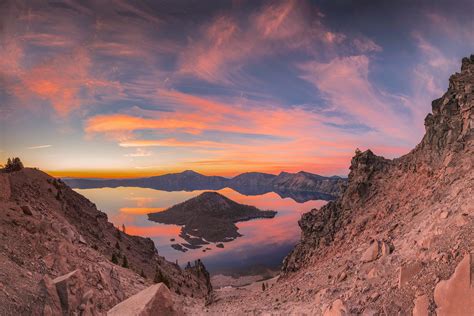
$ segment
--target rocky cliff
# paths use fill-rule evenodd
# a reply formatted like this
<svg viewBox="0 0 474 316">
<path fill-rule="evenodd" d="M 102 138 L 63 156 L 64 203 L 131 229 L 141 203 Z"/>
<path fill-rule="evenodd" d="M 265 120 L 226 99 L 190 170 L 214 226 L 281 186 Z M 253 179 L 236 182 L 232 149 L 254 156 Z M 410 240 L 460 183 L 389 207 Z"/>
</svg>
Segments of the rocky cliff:
<svg viewBox="0 0 474 316">
<path fill-rule="evenodd" d="M 0 174 L 0 315 L 89 315 L 102 314 L 119 302 L 156 282 L 163 282 L 175 293 L 185 297 L 206 298 L 211 291 L 209 276 L 200 262 L 194 267 L 183 270 L 177 265 L 169 262 L 159 256 L 153 243 L 150 239 L 129 235 L 113 226 L 107 219 L 107 215 L 96 208 L 94 204 L 72 190 L 63 182 L 35 169 L 24 169 L 20 171 Z"/>
<path fill-rule="evenodd" d="M 361 312 L 372 305 L 374 310 L 405 314 L 411 312 L 416 296 L 424 295 L 429 303 L 428 310 L 432 312 L 439 303 L 433 295 L 440 278 L 447 278 L 466 254 L 474 253 L 473 235 L 474 193 L 474 56 L 462 60 L 461 72 L 450 77 L 448 91 L 440 98 L 432 102 L 432 113 L 427 115 L 425 122 L 426 133 L 419 145 L 405 156 L 392 160 L 377 156 L 370 151 L 356 153 L 351 162 L 348 185 L 340 198 L 317 210 L 304 214 L 299 222 L 302 232 L 301 241 L 284 261 L 283 271 L 290 279 L 293 272 L 305 269 L 309 266 L 329 265 L 337 258 L 345 258 L 338 264 L 345 277 L 336 283 L 343 295 L 334 295 L 344 298 L 348 312 Z M 325 268 L 328 277 L 338 278 L 337 271 Z M 360 299 L 369 297 L 364 292 L 378 297 L 364 304 Z M 406 281 L 411 287 L 405 288 L 403 275 L 406 269 L 410 270 Z M 379 275 L 379 280 L 370 280 L 369 270 Z M 357 289 L 357 280 L 365 280 L 361 284 L 363 288 Z M 474 295 L 469 304 L 474 312 Z M 348 282 L 354 283 L 348 293 L 346 287 L 351 287 Z M 351 274 L 350 281 L 344 281 Z"/>
<path fill-rule="evenodd" d="M 226 314 L 239 313 L 257 314 L 261 313 L 323 315 L 474 315 L 474 296 L 472 271 L 474 266 L 474 56 L 462 60 L 461 72 L 451 76 L 447 92 L 432 103 L 432 113 L 425 118 L 426 133 L 418 146 L 405 156 L 391 160 L 378 156 L 371 151 L 357 152 L 351 162 L 348 183 L 340 197 L 320 208 L 303 215 L 299 222 L 301 229 L 301 240 L 291 253 L 285 258 L 280 279 L 269 287 L 256 290 L 217 292 L 223 299 L 212 307 L 213 312 Z"/>
</svg>

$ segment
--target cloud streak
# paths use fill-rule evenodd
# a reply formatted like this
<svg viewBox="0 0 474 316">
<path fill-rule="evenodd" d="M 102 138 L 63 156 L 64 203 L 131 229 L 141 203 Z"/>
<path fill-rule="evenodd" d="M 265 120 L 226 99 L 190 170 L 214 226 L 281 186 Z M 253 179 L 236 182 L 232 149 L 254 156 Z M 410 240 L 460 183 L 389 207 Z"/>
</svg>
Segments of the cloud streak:
<svg viewBox="0 0 474 316">
<path fill-rule="evenodd" d="M 39 146 L 34 146 L 28 147 L 26 148 L 30 150 L 43 149 L 52 147 L 52 145 L 37 145 Z"/>
</svg>

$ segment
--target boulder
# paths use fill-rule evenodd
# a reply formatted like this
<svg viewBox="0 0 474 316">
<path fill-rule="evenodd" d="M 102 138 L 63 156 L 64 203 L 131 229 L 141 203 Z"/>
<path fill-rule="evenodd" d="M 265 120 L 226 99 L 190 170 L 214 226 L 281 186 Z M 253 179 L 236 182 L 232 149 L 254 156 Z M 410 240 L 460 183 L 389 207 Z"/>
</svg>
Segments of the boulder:
<svg viewBox="0 0 474 316">
<path fill-rule="evenodd" d="M 69 314 L 77 310 L 81 302 L 82 297 L 84 289 L 84 284 L 82 275 L 80 270 L 77 269 L 67 274 L 53 280 L 60 300 L 62 309 L 64 313 Z"/>
<path fill-rule="evenodd" d="M 34 215 L 33 214 L 33 212 L 30 206 L 28 205 L 22 205 L 21 208 L 24 214 L 30 216 Z"/>
<path fill-rule="evenodd" d="M 123 301 L 115 306 L 107 312 L 107 316 L 120 316 L 124 315 L 131 316 L 141 316 L 164 315 L 182 315 L 183 313 L 174 306 L 172 295 L 169 289 L 162 283 L 158 283 L 147 288 Z"/>
<path fill-rule="evenodd" d="M 414 307 L 412 312 L 412 316 L 429 316 L 429 299 L 427 295 L 419 295 L 414 301 Z"/>
<path fill-rule="evenodd" d="M 362 255 L 360 260 L 363 262 L 369 262 L 373 261 L 377 259 L 379 255 L 380 246 L 378 241 L 373 241 L 371 244 Z"/>
<path fill-rule="evenodd" d="M 329 307 L 324 311 L 323 316 L 343 316 L 348 314 L 347 309 L 342 300 L 338 299 L 334 301 L 333 301 Z"/>
<path fill-rule="evenodd" d="M 449 216 L 449 212 L 448 211 L 444 211 L 440 213 L 440 217 L 441 219 L 445 219 Z"/>
<path fill-rule="evenodd" d="M 40 295 L 43 299 L 44 304 L 42 312 L 44 316 L 61 316 L 62 312 L 61 303 L 57 292 L 56 287 L 52 279 L 45 275 L 40 282 Z"/>
<path fill-rule="evenodd" d="M 380 245 L 381 251 L 381 256 L 384 257 L 390 255 L 390 254 L 392 251 L 391 245 L 386 242 L 381 242 L 381 247 Z"/>
<path fill-rule="evenodd" d="M 461 316 L 466 315 L 473 315 L 474 307 L 474 286 L 473 275 L 474 267 L 474 254 L 467 254 L 457 266 L 452 276 L 447 280 L 440 281 L 436 286 L 434 292 L 434 299 L 437 307 L 436 312 L 438 316 L 451 315 L 456 315 Z"/>
<path fill-rule="evenodd" d="M 414 277 L 422 270 L 423 266 L 420 262 L 416 261 L 407 264 L 400 267 L 399 278 L 399 288 L 401 288 L 404 286 Z"/>
</svg>

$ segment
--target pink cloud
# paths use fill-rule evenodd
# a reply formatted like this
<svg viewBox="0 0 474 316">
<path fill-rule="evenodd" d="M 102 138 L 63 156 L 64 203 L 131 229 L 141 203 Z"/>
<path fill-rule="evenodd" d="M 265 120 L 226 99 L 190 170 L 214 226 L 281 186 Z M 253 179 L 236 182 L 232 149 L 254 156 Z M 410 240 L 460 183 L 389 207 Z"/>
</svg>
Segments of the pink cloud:
<svg viewBox="0 0 474 316">
<path fill-rule="evenodd" d="M 352 116 L 355 121 L 367 125 L 372 128 L 377 132 L 382 133 L 387 137 L 393 138 L 404 141 L 412 141 L 412 136 L 409 128 L 400 128 L 408 123 L 401 118 L 394 110 L 397 104 L 403 104 L 401 96 L 391 95 L 379 90 L 369 81 L 369 58 L 364 55 L 353 56 L 340 58 L 335 58 L 328 63 L 309 62 L 300 66 L 303 73 L 302 78 L 312 83 L 318 90 L 322 92 L 331 105 L 334 110 Z"/>
</svg>

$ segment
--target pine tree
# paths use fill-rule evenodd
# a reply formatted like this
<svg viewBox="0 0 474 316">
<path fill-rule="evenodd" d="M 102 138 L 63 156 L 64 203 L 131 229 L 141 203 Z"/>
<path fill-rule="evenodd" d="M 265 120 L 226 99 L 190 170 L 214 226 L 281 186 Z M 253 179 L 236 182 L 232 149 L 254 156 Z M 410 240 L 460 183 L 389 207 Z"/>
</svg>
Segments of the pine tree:
<svg viewBox="0 0 474 316">
<path fill-rule="evenodd" d="M 125 233 L 126 233 L 126 229 L 124 224 L 122 224 L 122 232 Z"/>
<path fill-rule="evenodd" d="M 124 255 L 123 258 L 123 262 L 122 267 L 127 268 L 129 268 L 127 257 Z"/>
<path fill-rule="evenodd" d="M 117 264 L 118 264 L 118 260 L 117 257 L 115 253 L 112 254 L 112 260 L 111 258 L 112 263 Z"/>
<path fill-rule="evenodd" d="M 169 289 L 170 287 L 170 283 L 168 279 L 161 271 L 157 266 L 154 278 L 154 283 L 164 283 Z"/>
<path fill-rule="evenodd" d="M 122 241 L 120 240 L 122 240 L 122 236 L 120 231 L 121 230 L 117 229 L 117 236 L 118 240 Z"/>
<path fill-rule="evenodd" d="M 265 283 L 262 283 L 262 291 L 265 291 L 266 287 L 265 288 Z"/>
<path fill-rule="evenodd" d="M 146 276 L 143 269 L 141 269 L 141 271 L 140 276 L 144 278 L 146 278 Z"/>
<path fill-rule="evenodd" d="M 116 241 L 115 248 L 118 250 L 122 249 L 120 247 L 120 243 L 119 245 L 118 241 Z"/>
<path fill-rule="evenodd" d="M 8 172 L 20 171 L 21 170 L 24 168 L 23 164 L 19 158 L 17 157 L 13 158 L 9 158 L 7 159 L 7 163 L 4 168 L 5 171 Z"/>
</svg>

